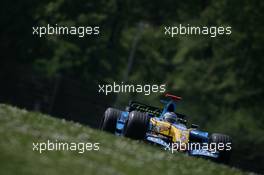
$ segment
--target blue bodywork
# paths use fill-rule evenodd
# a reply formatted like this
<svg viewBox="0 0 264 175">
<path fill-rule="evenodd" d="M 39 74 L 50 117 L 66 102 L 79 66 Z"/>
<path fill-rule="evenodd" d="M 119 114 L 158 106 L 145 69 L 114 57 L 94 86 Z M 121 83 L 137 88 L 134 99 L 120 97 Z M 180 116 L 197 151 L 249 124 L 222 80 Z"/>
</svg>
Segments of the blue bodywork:
<svg viewBox="0 0 264 175">
<path fill-rule="evenodd" d="M 168 148 L 171 148 L 171 143 L 165 140 L 159 136 L 155 135 L 150 132 L 147 132 L 145 137 L 145 141 L 158 145 L 162 147 L 166 150 L 171 150 Z M 176 111 L 176 103 L 174 100 L 164 101 L 166 100 L 161 100 L 161 101 L 164 105 L 164 106 L 163 110 L 158 114 L 160 115 L 153 115 L 152 113 L 148 113 L 149 118 L 155 117 L 156 120 L 161 120 L 163 119 L 163 115 L 167 112 L 172 112 Z M 129 117 L 129 111 L 122 111 L 122 112 L 116 123 L 116 129 L 115 134 L 119 136 L 123 136 L 124 132 L 125 126 Z M 211 158 L 218 158 L 219 156 L 219 152 L 215 151 L 216 152 L 211 152 L 207 150 L 199 149 L 192 149 L 186 153 L 192 156 L 206 157 Z M 209 143 L 209 136 L 208 132 L 201 131 L 197 129 L 193 129 L 195 130 L 190 131 L 189 136 L 191 138 L 195 138 L 195 140 L 199 140 L 200 145 L 201 144 L 205 143 Z M 174 126 L 182 130 L 186 129 L 187 131 L 186 125 L 182 124 L 174 124 Z M 150 129 L 151 127 L 151 123 L 149 127 Z"/>
</svg>

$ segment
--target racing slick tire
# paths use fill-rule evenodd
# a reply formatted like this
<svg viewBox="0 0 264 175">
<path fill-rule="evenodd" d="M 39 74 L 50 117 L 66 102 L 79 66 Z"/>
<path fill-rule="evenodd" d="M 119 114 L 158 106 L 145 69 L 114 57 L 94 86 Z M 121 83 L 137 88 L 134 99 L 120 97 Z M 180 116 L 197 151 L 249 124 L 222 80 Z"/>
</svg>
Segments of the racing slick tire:
<svg viewBox="0 0 264 175">
<path fill-rule="evenodd" d="M 231 147 L 232 143 L 232 140 L 230 136 L 222 134 L 214 133 L 210 136 L 210 143 L 217 143 L 215 144 L 223 143 L 225 145 L 225 149 L 223 150 L 218 150 L 219 152 L 219 159 L 218 157 L 217 162 L 224 163 L 224 164 L 228 164 L 230 160 L 231 154 L 231 148 L 230 150 L 226 150 L 226 144 L 229 143 Z"/>
<path fill-rule="evenodd" d="M 127 137 L 134 139 L 140 140 L 144 139 L 145 136 L 148 129 L 149 124 L 149 120 L 150 120 L 147 114 L 148 113 L 144 113 L 137 111 L 133 111 L 129 113 L 129 117 L 127 122 L 124 135 Z"/>
<path fill-rule="evenodd" d="M 106 131 L 110 133 L 113 133 L 114 135 L 116 128 L 116 124 L 118 119 L 121 115 L 121 111 L 117 109 L 112 108 L 108 108 L 105 112 L 104 116 L 101 122 L 101 127 L 100 125 L 101 130 Z"/>
</svg>

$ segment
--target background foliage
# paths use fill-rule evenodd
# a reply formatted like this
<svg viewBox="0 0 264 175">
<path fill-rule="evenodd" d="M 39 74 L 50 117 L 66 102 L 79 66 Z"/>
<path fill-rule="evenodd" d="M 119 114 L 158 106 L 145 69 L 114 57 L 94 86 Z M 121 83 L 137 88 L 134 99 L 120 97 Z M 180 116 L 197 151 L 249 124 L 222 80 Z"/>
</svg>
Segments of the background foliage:
<svg viewBox="0 0 264 175">
<path fill-rule="evenodd" d="M 124 106 L 130 98 L 158 105 L 159 93 L 146 97 L 141 94 L 124 94 L 118 98 L 114 95 L 106 97 L 96 94 L 98 83 L 108 83 L 125 81 L 129 83 L 153 83 L 157 84 L 166 83 L 168 91 L 183 96 L 184 100 L 178 109 L 190 116 L 190 120 L 213 132 L 221 132 L 232 135 L 234 142 L 234 152 L 231 164 L 247 169 L 263 172 L 264 157 L 263 116 L 264 97 L 263 40 L 263 20 L 264 2 L 257 0 L 237 0 L 229 1 L 225 0 L 215 1 L 205 0 L 177 2 L 171 0 L 163 1 L 101 0 L 75 0 L 11 1 L 4 0 L 1 4 L 1 22 L 0 43 L 1 51 L 0 78 L 1 84 L 0 101 L 61 116 L 71 120 L 82 122 L 95 127 L 99 120 L 97 116 L 102 114 L 106 106 L 113 104 Z M 194 25 L 217 26 L 232 26 L 232 35 L 213 38 L 202 36 L 183 36 L 175 38 L 169 38 L 163 34 L 163 26 L 168 25 L 176 25 L 180 23 Z M 32 26 L 47 25 L 52 24 L 80 26 L 95 25 L 100 26 L 100 37 L 92 37 L 78 38 L 74 36 L 49 36 L 38 38 L 32 35 Z M 136 42 L 132 68 L 128 75 L 127 80 L 123 80 L 127 70 L 128 59 L 134 44 Z"/>
</svg>

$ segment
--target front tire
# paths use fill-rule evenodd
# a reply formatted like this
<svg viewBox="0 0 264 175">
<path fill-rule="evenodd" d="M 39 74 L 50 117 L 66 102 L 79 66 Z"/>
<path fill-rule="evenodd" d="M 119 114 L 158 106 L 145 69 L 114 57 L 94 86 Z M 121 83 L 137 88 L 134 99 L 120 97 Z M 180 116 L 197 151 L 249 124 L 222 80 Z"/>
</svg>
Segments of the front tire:
<svg viewBox="0 0 264 175">
<path fill-rule="evenodd" d="M 137 139 L 140 140 L 144 139 L 145 136 L 148 129 L 149 123 L 149 118 L 146 113 L 144 113 L 136 111 L 133 111 L 129 113 L 129 116 L 125 131 L 125 136 L 133 139 Z"/>
<path fill-rule="evenodd" d="M 101 123 L 101 130 L 106 131 L 110 133 L 113 133 L 114 135 L 116 128 L 116 124 L 118 119 L 121 115 L 121 111 L 117 109 L 112 108 L 108 108 L 105 112 L 103 119 Z"/>
</svg>

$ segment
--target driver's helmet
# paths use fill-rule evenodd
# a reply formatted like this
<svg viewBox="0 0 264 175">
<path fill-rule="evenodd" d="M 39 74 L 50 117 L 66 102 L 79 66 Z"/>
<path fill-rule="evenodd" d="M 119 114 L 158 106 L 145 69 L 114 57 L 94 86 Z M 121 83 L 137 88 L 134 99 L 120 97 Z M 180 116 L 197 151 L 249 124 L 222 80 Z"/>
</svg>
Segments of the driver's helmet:
<svg viewBox="0 0 264 175">
<path fill-rule="evenodd" d="M 164 117 L 164 120 L 168 122 L 173 123 L 177 122 L 177 118 L 178 119 L 176 114 L 173 112 L 166 112 L 163 117 Z"/>
</svg>

